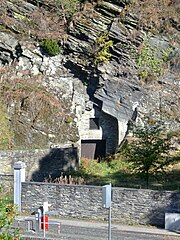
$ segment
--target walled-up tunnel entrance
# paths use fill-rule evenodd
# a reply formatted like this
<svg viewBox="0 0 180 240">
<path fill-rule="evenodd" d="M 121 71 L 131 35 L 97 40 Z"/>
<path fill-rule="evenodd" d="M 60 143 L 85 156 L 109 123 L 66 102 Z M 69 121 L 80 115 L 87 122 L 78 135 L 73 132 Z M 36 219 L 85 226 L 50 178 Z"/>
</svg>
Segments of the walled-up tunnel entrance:
<svg viewBox="0 0 180 240">
<path fill-rule="evenodd" d="M 84 157 L 90 159 L 100 159 L 104 157 L 105 157 L 106 153 L 106 140 L 82 140 L 81 143 L 81 157 Z"/>
</svg>

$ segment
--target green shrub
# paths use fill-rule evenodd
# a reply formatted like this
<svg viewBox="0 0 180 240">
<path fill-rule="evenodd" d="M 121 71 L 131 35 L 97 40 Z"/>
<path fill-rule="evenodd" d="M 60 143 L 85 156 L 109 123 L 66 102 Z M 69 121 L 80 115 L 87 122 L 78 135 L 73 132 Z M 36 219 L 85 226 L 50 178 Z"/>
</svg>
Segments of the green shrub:
<svg viewBox="0 0 180 240">
<path fill-rule="evenodd" d="M 47 53 L 48 55 L 53 56 L 57 55 L 59 54 L 61 50 L 58 44 L 58 41 L 56 40 L 50 39 L 46 39 L 44 40 L 43 40 L 40 44 Z"/>
<path fill-rule="evenodd" d="M 156 78 L 163 74 L 165 66 L 164 64 L 168 62 L 171 50 L 169 47 L 161 50 L 157 48 L 159 47 L 151 46 L 148 42 L 148 38 L 145 37 L 144 41 L 143 42 L 139 47 L 137 52 L 135 53 L 132 52 L 132 56 L 135 60 L 137 68 L 137 72 L 140 79 L 143 79 L 148 80 L 152 78 Z"/>
<path fill-rule="evenodd" d="M 17 215 L 16 209 L 14 205 L 8 201 L 8 199 L 4 196 L 3 191 L 4 190 L 2 186 L 0 186 L 0 239 L 5 240 L 9 240 L 18 239 L 16 240 L 21 239 L 18 237 L 20 237 L 18 229 L 15 229 L 13 234 L 11 230 L 11 225 L 12 225 Z"/>
<path fill-rule="evenodd" d="M 140 78 L 146 78 L 151 75 L 152 76 L 159 76 L 161 72 L 161 69 L 162 59 L 158 59 L 157 55 L 157 51 L 156 49 L 151 47 L 149 44 L 145 43 L 142 50 L 138 54 L 137 60 L 138 72 Z"/>
</svg>

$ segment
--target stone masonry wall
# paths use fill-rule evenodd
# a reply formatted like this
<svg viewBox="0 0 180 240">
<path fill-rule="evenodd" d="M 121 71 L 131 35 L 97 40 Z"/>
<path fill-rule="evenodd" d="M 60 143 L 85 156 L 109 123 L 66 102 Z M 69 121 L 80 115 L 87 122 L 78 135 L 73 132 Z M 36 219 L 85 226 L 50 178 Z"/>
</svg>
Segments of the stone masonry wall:
<svg viewBox="0 0 180 240">
<path fill-rule="evenodd" d="M 81 140 L 106 140 L 106 154 L 110 154 L 114 153 L 118 145 L 118 124 L 117 119 L 101 111 L 97 108 L 93 108 L 90 110 L 85 110 L 85 111 L 81 118 L 80 122 L 79 131 Z M 90 129 L 90 118 L 97 118 L 99 119 L 99 123 L 100 129 Z"/>
<path fill-rule="evenodd" d="M 10 174 L 0 174 L 0 187 L 2 187 L 4 193 L 5 192 L 13 192 L 13 182 L 14 176 Z"/>
<path fill-rule="evenodd" d="M 42 181 L 50 175 L 53 177 L 60 176 L 62 172 L 67 172 L 72 169 L 76 169 L 79 163 L 78 151 L 76 147 L 71 146 L 67 147 L 47 149 L 23 150 L 14 150 L 0 151 L 0 174 L 3 175 L 13 174 L 13 166 L 15 162 L 20 161 L 24 162 L 26 165 L 26 180 Z"/>
<path fill-rule="evenodd" d="M 60 216 L 65 217 L 69 217 L 83 219 L 103 220 L 107 220 L 108 216 L 108 210 L 103 208 L 102 207 L 102 187 L 98 186 L 67 185 L 51 184 L 31 182 L 22 183 L 22 210 L 26 212 L 32 212 L 43 204 L 44 201 L 47 201 L 51 204 L 50 211 L 57 211 Z M 163 227 L 164 225 L 165 212 L 170 211 L 180 211 L 180 192 L 160 191 L 137 189 L 113 188 L 112 217 L 112 222 L 120 222 L 126 224 L 149 224 Z"/>
</svg>

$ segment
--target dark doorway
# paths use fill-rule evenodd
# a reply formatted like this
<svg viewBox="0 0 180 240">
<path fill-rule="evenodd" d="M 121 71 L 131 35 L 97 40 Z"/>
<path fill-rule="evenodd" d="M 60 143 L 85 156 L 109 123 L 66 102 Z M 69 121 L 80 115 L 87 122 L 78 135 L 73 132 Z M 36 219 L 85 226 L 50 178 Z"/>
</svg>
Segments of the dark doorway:
<svg viewBox="0 0 180 240">
<path fill-rule="evenodd" d="M 106 141 L 104 140 L 82 140 L 81 143 L 81 157 L 84 157 L 90 159 L 100 159 L 105 156 L 106 150 Z"/>
</svg>

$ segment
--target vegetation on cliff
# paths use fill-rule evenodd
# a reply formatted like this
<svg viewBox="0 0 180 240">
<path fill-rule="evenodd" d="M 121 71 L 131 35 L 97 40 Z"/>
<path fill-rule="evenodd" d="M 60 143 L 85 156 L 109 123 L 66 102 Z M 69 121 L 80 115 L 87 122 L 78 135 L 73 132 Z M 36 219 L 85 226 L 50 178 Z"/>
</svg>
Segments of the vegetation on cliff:
<svg viewBox="0 0 180 240">
<path fill-rule="evenodd" d="M 93 54 L 93 60 L 95 64 L 102 63 L 109 61 L 112 55 L 110 52 L 110 49 L 113 48 L 113 41 L 111 40 L 109 40 L 108 32 L 106 31 L 99 34 L 99 35 L 96 39 L 95 44 L 96 42 L 96 48 Z"/>
<path fill-rule="evenodd" d="M 99 75 L 100 71 L 99 65 L 107 64 L 102 71 L 111 78 L 115 78 L 120 86 L 122 80 L 129 82 L 136 74 L 142 85 L 153 92 L 156 88 L 158 95 L 158 106 L 152 113 L 153 117 L 158 117 L 164 120 L 171 119 L 173 123 L 179 123 L 179 77 L 177 69 L 179 62 L 179 57 L 177 49 L 179 45 L 179 16 L 180 6 L 178 0 L 121 0 L 98 0 L 81 1 L 75 0 L 32 0 L 21 1 L 15 0 L 0 0 L 0 30 L 16 36 L 19 42 L 33 40 L 38 47 L 40 42 L 49 57 L 61 54 L 67 55 L 67 60 L 65 64 L 62 60 L 62 64 L 76 66 L 71 73 L 85 79 L 87 84 L 96 80 L 96 84 L 87 90 L 94 91 L 95 87 L 100 87 L 99 78 L 106 80 Z M 33 76 L 29 70 L 18 71 L 15 65 L 19 60 L 19 55 L 23 55 L 23 49 L 19 44 L 15 51 L 17 59 L 8 48 L 6 53 L 1 58 L 5 58 L 8 52 L 12 61 L 11 66 L 5 66 L 1 67 L 0 89 L 1 101 L 5 107 L 0 106 L 0 112 L 1 136 L 0 149 L 11 148 L 13 144 L 20 147 L 25 143 L 25 147 L 46 147 L 52 138 L 57 138 L 57 142 L 70 141 L 68 137 L 62 134 L 63 131 L 71 129 L 74 135 L 73 141 L 78 140 L 74 125 L 74 116 L 67 102 L 67 106 L 49 90 L 42 86 L 43 70 L 39 70 L 39 75 Z M 130 81 L 129 85 L 132 91 L 136 91 L 137 85 Z M 154 46 L 154 41 L 160 42 L 163 46 Z M 2 65 L 9 62 L 3 59 Z M 108 63 L 113 64 L 114 68 L 109 67 Z M 96 64 L 92 65 L 92 56 Z M 51 124 L 52 131 L 48 131 Z M 149 83 L 155 82 L 150 87 Z M 108 96 L 107 89 L 104 93 Z M 173 84 L 169 83 L 172 79 Z M 122 67 L 119 72 L 119 66 Z M 4 46 L 0 47 L 4 50 Z M 127 91 L 129 95 L 132 93 Z"/>
<path fill-rule="evenodd" d="M 59 54 L 61 51 L 61 50 L 58 44 L 57 40 L 47 39 L 46 39 L 42 41 L 41 40 L 40 44 L 48 55 L 50 56 L 54 56 Z"/>
<path fill-rule="evenodd" d="M 155 80 L 159 77 L 163 75 L 165 71 L 165 69 L 168 69 L 168 63 L 173 57 L 169 55 L 171 54 L 171 50 L 170 46 L 163 49 L 159 49 L 158 46 L 152 46 L 148 43 L 148 39 L 145 35 L 143 43 L 142 41 L 142 43 L 138 48 L 136 52 L 132 52 L 132 56 L 135 60 L 137 68 L 137 72 L 140 79 L 147 82 L 150 80 Z"/>
<path fill-rule="evenodd" d="M 5 105 L 4 107 L 1 101 L 0 102 L 0 149 L 7 149 L 12 147 L 13 143 L 13 133 L 10 128 L 10 122 L 9 124 L 8 114 L 7 116 L 5 109 Z"/>
<path fill-rule="evenodd" d="M 48 142 L 52 140 L 53 136 L 55 139 L 56 128 L 59 129 L 58 135 L 56 135 L 56 138 L 61 138 L 61 131 L 59 125 L 60 122 L 62 127 L 67 128 L 66 120 L 70 113 L 65 111 L 66 107 L 65 108 L 64 103 L 51 93 L 47 91 L 40 81 L 40 76 L 35 77 L 31 78 L 21 77 L 15 77 L 13 71 L 14 71 L 13 66 L 7 66 L 0 69 L 1 76 L 0 85 L 0 95 L 3 102 L 4 107 L 0 104 L 0 124 L 1 128 L 0 135 L 1 133 L 0 149 L 23 148 L 39 148 L 48 147 Z M 53 127 L 50 133 L 49 131 L 50 126 L 54 126 Z M 40 135 L 36 132 L 39 130 L 40 131 Z M 71 115 L 71 116 L 73 120 L 73 116 Z"/>
<path fill-rule="evenodd" d="M 180 4 L 178 0 L 154 0 L 143 0 L 145 1 L 137 0 L 132 0 L 132 2 L 129 9 L 130 12 L 135 14 L 138 19 L 138 24 L 139 28 L 142 28 L 155 34 L 165 34 L 169 36 L 175 40 L 178 35 L 179 27 L 179 20 Z"/>
</svg>

